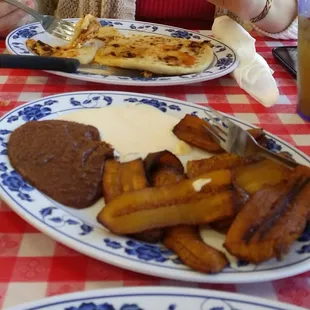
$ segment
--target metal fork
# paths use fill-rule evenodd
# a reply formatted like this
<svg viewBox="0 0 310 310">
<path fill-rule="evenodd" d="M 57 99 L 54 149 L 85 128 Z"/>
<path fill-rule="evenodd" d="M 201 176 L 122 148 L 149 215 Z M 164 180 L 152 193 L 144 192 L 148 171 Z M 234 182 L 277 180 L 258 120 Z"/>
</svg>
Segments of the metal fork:
<svg viewBox="0 0 310 310">
<path fill-rule="evenodd" d="M 4 0 L 4 2 L 6 2 L 16 7 L 17 7 L 31 15 L 39 22 L 40 22 L 45 31 L 55 36 L 64 40 L 69 41 L 72 39 L 74 32 L 74 24 L 65 20 L 59 19 L 49 15 L 43 15 L 21 3 L 15 0 Z"/>
<path fill-rule="evenodd" d="M 234 153 L 242 157 L 246 157 L 252 155 L 259 155 L 263 157 L 277 162 L 287 167 L 292 169 L 296 168 L 299 164 L 294 161 L 289 159 L 285 157 L 272 152 L 258 144 L 258 142 L 252 137 L 248 131 L 244 129 L 237 125 L 225 116 L 221 114 L 212 108 L 208 107 L 210 111 L 205 111 L 205 112 L 209 119 L 209 124 L 212 126 L 205 126 L 205 128 L 210 134 L 213 138 L 223 149 L 229 153 Z"/>
</svg>

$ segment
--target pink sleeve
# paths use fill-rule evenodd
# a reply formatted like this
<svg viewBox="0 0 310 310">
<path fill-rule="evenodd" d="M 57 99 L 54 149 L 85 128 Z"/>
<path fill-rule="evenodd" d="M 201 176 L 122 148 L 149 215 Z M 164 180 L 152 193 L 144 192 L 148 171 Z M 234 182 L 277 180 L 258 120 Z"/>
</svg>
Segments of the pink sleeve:
<svg viewBox="0 0 310 310">
<path fill-rule="evenodd" d="M 258 26 L 253 25 L 253 28 L 257 31 L 265 35 L 275 39 L 284 40 L 297 40 L 298 36 L 298 19 L 296 16 L 296 18 L 289 27 L 285 30 L 279 33 L 269 33 L 262 30 L 257 27 Z"/>
</svg>

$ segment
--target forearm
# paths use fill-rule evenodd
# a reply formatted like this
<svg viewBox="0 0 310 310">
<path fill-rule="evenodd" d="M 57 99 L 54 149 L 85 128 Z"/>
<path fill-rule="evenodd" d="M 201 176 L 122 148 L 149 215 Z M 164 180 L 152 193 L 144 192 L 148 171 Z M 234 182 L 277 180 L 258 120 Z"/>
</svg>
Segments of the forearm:
<svg viewBox="0 0 310 310">
<path fill-rule="evenodd" d="M 288 28 L 297 16 L 298 5 L 296 0 L 273 0 L 272 6 L 267 16 L 262 20 L 256 23 L 255 26 L 267 32 L 272 33 L 279 33 L 283 31 Z M 255 17 L 254 15 L 249 18 Z M 258 12 L 256 16 L 260 13 Z"/>
</svg>

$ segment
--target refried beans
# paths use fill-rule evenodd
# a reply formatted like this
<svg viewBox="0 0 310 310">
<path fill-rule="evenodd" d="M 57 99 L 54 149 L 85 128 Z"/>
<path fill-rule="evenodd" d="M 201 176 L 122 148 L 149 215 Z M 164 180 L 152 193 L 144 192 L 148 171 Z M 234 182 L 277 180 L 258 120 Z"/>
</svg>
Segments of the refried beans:
<svg viewBox="0 0 310 310">
<path fill-rule="evenodd" d="M 36 121 L 28 122 L 15 130 L 10 137 L 8 145 L 8 155 L 12 165 L 17 172 L 21 174 L 24 179 L 39 190 L 58 202 L 70 207 L 79 209 L 89 207 L 102 196 L 102 178 L 104 162 L 106 158 L 113 158 L 114 151 L 110 145 L 101 141 L 99 131 L 95 127 L 67 121 L 57 120 L 49 120 L 45 121 Z"/>
</svg>

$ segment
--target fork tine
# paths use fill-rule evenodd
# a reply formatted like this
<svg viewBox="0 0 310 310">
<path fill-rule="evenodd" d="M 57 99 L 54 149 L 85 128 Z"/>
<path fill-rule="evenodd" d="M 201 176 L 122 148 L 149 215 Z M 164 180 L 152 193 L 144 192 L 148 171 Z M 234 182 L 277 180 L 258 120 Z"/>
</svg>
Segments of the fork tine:
<svg viewBox="0 0 310 310">
<path fill-rule="evenodd" d="M 54 30 L 52 33 L 54 36 L 59 38 L 63 40 L 70 41 L 72 37 L 70 36 L 69 36 L 55 32 Z"/>
<path fill-rule="evenodd" d="M 57 27 L 53 30 L 60 33 L 62 33 L 73 36 L 74 32 L 63 27 Z"/>
<path fill-rule="evenodd" d="M 228 121 L 227 117 L 223 115 L 216 110 L 212 108 L 209 105 L 208 107 L 215 116 L 220 119 L 220 120 L 224 125 L 226 131 L 228 126 L 227 121 Z"/>
<path fill-rule="evenodd" d="M 56 29 L 59 28 L 60 28 L 69 32 L 74 33 L 74 28 L 71 27 L 61 23 L 61 21 L 56 28 Z"/>
<path fill-rule="evenodd" d="M 63 24 L 68 26 L 69 27 L 74 28 L 75 26 L 75 24 L 71 22 L 64 20 L 62 20 L 61 23 L 63 23 Z"/>
<path fill-rule="evenodd" d="M 72 38 L 74 36 L 69 33 L 63 32 L 65 31 L 60 31 L 56 29 L 53 31 L 53 34 L 57 34 L 63 36 L 64 37 L 68 37 Z"/>
<path fill-rule="evenodd" d="M 71 36 L 75 33 L 71 31 L 59 26 L 58 26 L 53 30 L 59 33 L 66 34 L 66 35 L 70 35 L 71 35 Z"/>
<path fill-rule="evenodd" d="M 213 122 L 213 117 L 210 112 L 205 110 L 206 111 L 204 111 L 207 116 L 211 122 L 212 120 Z"/>
<path fill-rule="evenodd" d="M 214 121 L 214 118 L 209 111 L 205 111 L 205 113 L 209 118 L 212 123 L 211 125 L 217 128 L 217 130 L 218 130 L 222 133 L 226 135 L 227 135 L 228 129 L 227 125 L 226 127 L 222 126 L 224 127 L 220 127 L 216 121 Z"/>
<path fill-rule="evenodd" d="M 214 114 L 221 120 L 223 120 L 225 117 L 217 111 L 209 106 L 208 105 L 208 110 L 209 108 L 212 112 Z"/>
<path fill-rule="evenodd" d="M 221 142 L 225 142 L 217 133 L 214 129 L 213 127 L 204 126 L 204 127 L 212 137 L 215 141 L 217 143 L 220 145 L 223 143 Z"/>
<path fill-rule="evenodd" d="M 214 127 L 220 132 L 226 136 L 228 135 L 228 128 L 227 128 L 223 126 L 219 126 L 218 123 L 214 123 L 213 126 Z"/>
</svg>

